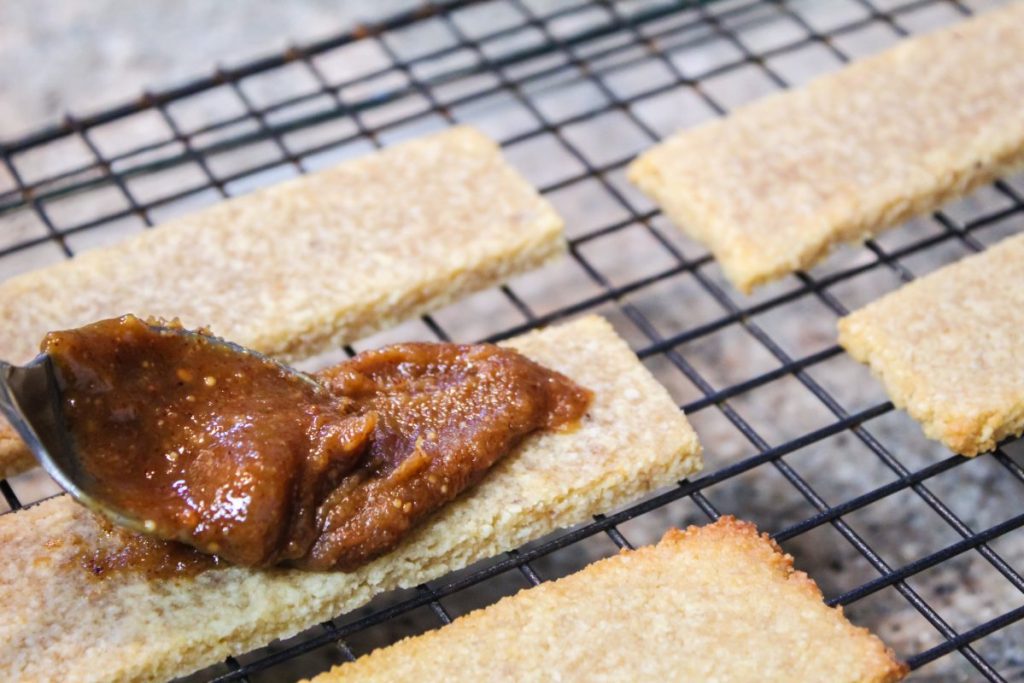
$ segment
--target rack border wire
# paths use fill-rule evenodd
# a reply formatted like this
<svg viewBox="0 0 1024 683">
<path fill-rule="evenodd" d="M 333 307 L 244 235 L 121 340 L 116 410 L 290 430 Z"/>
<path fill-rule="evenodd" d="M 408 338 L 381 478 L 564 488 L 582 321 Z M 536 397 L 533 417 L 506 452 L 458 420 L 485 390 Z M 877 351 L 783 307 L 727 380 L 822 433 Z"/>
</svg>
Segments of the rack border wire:
<svg viewBox="0 0 1024 683">
<path fill-rule="evenodd" d="M 506 554 L 468 574 L 418 587 L 411 596 L 343 623 L 328 621 L 280 651 L 228 659 L 212 681 L 241 680 L 328 644 L 343 661 L 356 657 L 345 639 L 419 608 L 427 606 L 440 626 L 453 620 L 444 598 L 513 570 L 530 586 L 545 580 L 534 562 L 600 534 L 620 549 L 634 547 L 620 525 L 686 498 L 710 520 L 722 514 L 706 493 L 715 486 L 768 464 L 814 511 L 772 534 L 781 543 L 825 526 L 834 529 L 873 569 L 876 576 L 827 600 L 831 605 L 849 605 L 891 587 L 939 634 L 939 643 L 916 652 L 901 653 L 914 670 L 956 651 L 986 680 L 1001 681 L 1006 678 L 974 645 L 983 638 L 1024 619 L 1024 607 L 1012 608 L 967 629 L 954 628 L 907 580 L 963 553 L 976 553 L 1024 596 L 1024 575 L 990 544 L 1024 526 L 1024 513 L 978 530 L 967 524 L 929 485 L 935 478 L 969 461 L 954 455 L 914 470 L 867 425 L 895 409 L 888 400 L 851 410 L 808 371 L 842 354 L 837 344 L 794 358 L 756 319 L 758 315 L 810 298 L 838 316 L 849 312 L 831 288 L 856 277 L 887 271 L 904 283 L 915 277 L 903 260 L 954 243 L 973 253 L 986 248 L 976 233 L 1006 219 L 1024 216 L 1023 193 L 1001 179 L 990 186 L 1009 205 L 960 222 L 943 210 L 932 215 L 939 232 L 890 248 L 868 239 L 869 260 L 822 274 L 797 273 L 793 286 L 756 301 L 740 303 L 708 273 L 711 256 L 687 253 L 658 226 L 659 210 L 636 208 L 613 179 L 632 158 L 630 154 L 595 164 L 565 130 L 609 113 L 624 117 L 652 145 L 661 135 L 634 110 L 636 104 L 684 87 L 719 117 L 729 109 L 703 86 L 710 79 L 751 66 L 780 90 L 792 86 L 770 61 L 812 45 L 821 46 L 842 64 L 851 59 L 835 39 L 881 21 L 899 36 L 908 34 L 898 18 L 922 8 L 943 7 L 965 16 L 972 12 L 961 0 L 912 0 L 884 10 L 876 0 L 850 0 L 864 15 L 825 30 L 815 29 L 789 0 L 698 2 L 565 2 L 542 12 L 527 0 L 452 0 L 430 3 L 386 20 L 231 68 L 218 68 L 210 75 L 89 116 L 75 117 L 0 145 L 0 158 L 15 186 L 0 192 L 0 230 L 6 215 L 26 211 L 37 216 L 46 233 L 0 247 L 0 260 L 45 243 L 55 244 L 67 258 L 75 254 L 67 239 L 132 215 L 151 227 L 153 209 L 210 189 L 225 199 L 232 183 L 281 166 L 303 174 L 307 157 L 355 142 L 383 147 L 382 135 L 438 118 L 445 126 L 458 122 L 454 109 L 496 94 L 506 95 L 530 115 L 531 126 L 499 140 L 507 148 L 545 136 L 572 158 L 581 171 L 541 184 L 545 195 L 590 180 L 625 216 L 575 235 L 569 241 L 570 257 L 598 291 L 540 314 L 507 284 L 496 289 L 523 320 L 487 336 L 486 341 L 501 340 L 585 311 L 608 305 L 632 324 L 643 338 L 636 351 L 641 360 L 663 357 L 699 390 L 700 396 L 679 406 L 689 415 L 713 408 L 754 448 L 755 453 L 624 508 L 596 516 L 591 522 Z M 920 557 L 894 567 L 844 517 L 903 491 L 916 497 L 960 538 Z M 840 433 L 848 433 L 893 475 L 889 482 L 831 505 L 784 457 Z M 782 378 L 792 378 L 831 415 L 830 423 L 773 445 L 730 402 Z M 718 388 L 686 356 L 683 346 L 725 329 L 738 329 L 774 360 L 776 367 Z M 719 310 L 714 318 L 666 336 L 631 299 L 635 293 L 685 274 Z M 638 227 L 673 260 L 669 266 L 615 283 L 585 254 L 585 245 L 609 235 Z M 168 129 L 162 138 L 107 156 L 91 136 L 96 128 L 151 110 Z M 23 179 L 17 157 L 67 138 L 81 141 L 92 160 L 30 181 Z M 126 203 L 123 209 L 63 227 L 49 215 L 46 203 L 67 196 L 84 194 L 113 187 Z M 300 65 L 316 84 L 315 90 L 261 105 L 248 96 L 241 83 L 290 64 Z M 242 113 L 188 129 L 174 117 L 172 104 L 225 85 L 238 100 Z M 333 83 L 314 60 L 317 56 L 359 41 L 369 41 L 387 58 L 384 66 Z M 605 103 L 559 118 L 543 112 L 530 89 L 558 86 L 582 82 L 598 91 Z M 188 163 L 198 166 L 204 181 L 143 202 L 133 193 L 128 180 Z M 752 50 L 738 35 L 739 28 L 762 21 L 765 8 L 799 25 L 801 37 L 763 50 Z M 391 43 L 396 32 L 436 20 L 454 41 L 406 59 Z M 609 75 L 644 62 L 656 62 L 672 77 L 667 81 L 622 97 L 605 81 Z M 269 141 L 280 156 L 228 174 L 216 174 L 209 161 L 215 154 Z M 739 56 L 691 75 L 684 72 L 671 57 L 711 41 L 725 41 Z M 501 5 L 520 19 L 508 26 L 470 36 L 454 17 L 462 10 Z M 287 134 L 332 120 L 350 120 L 355 131 L 297 152 L 286 141 Z M 276 124 L 267 116 L 324 95 L 333 103 L 329 109 Z M 382 123 L 368 123 L 366 115 L 413 95 L 426 105 Z M 344 93 L 350 88 L 397 73 L 406 85 L 354 99 Z M 542 36 L 538 45 L 494 57 L 494 43 L 525 32 Z M 416 69 L 458 53 L 472 55 L 473 63 L 426 77 Z M 1024 468 L 1004 447 L 988 455 L 1009 477 L 1024 484 Z M 598 12 L 604 21 L 567 36 L 552 29 L 556 22 Z M 450 98 L 438 94 L 438 89 L 484 74 L 497 82 Z M 195 139 L 240 123 L 253 123 L 256 129 L 205 146 Z M 12 512 L 24 506 L 10 482 L 0 479 L 0 493 Z M 440 341 L 452 337 L 436 316 L 426 315 L 421 322 Z M 558 63 L 516 75 L 515 71 L 552 56 Z M 176 148 L 182 150 L 153 162 L 143 156 Z M 624 38 L 625 42 L 602 46 L 601 40 Z"/>
</svg>

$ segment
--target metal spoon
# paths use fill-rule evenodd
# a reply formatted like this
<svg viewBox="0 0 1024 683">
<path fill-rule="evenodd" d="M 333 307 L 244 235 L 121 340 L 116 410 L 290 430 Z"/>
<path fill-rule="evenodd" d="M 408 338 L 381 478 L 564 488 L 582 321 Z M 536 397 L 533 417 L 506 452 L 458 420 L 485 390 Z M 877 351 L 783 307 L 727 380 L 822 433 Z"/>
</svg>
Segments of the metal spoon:
<svg viewBox="0 0 1024 683">
<path fill-rule="evenodd" d="M 51 357 L 43 352 L 25 366 L 15 366 L 0 359 L 0 410 L 28 447 L 44 470 L 68 493 L 80 503 L 95 512 L 103 515 L 118 525 L 145 533 L 151 533 L 153 528 L 142 520 L 96 495 L 97 481 L 85 470 L 63 415 L 63 395 Z M 308 375 L 247 348 L 219 338 L 203 335 L 204 339 L 236 354 L 254 356 L 277 366 L 284 371 L 317 387 L 321 386 L 315 379 Z M 151 329 L 199 338 L 200 333 L 184 329 L 149 325 Z"/>
</svg>

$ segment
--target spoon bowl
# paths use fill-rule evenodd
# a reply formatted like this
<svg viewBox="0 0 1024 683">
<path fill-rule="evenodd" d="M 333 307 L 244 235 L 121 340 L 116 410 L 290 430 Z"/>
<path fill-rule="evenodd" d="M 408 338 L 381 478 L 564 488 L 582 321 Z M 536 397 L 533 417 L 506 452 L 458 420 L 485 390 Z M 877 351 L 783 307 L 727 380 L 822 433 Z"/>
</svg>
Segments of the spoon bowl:
<svg viewBox="0 0 1024 683">
<path fill-rule="evenodd" d="M 152 524 L 126 512 L 97 494 L 97 482 L 84 466 L 66 422 L 63 410 L 64 396 L 53 359 L 47 353 L 42 353 L 26 365 L 19 366 L 0 360 L 0 411 L 22 439 L 44 470 L 68 493 L 81 504 L 117 524 L 142 533 L 152 533 Z M 219 338 L 203 335 L 204 340 L 236 354 L 250 355 L 274 364 L 285 372 L 317 387 L 319 383 L 308 375 L 254 351 Z M 201 333 L 176 327 L 148 325 L 153 330 L 198 338 Z"/>
</svg>

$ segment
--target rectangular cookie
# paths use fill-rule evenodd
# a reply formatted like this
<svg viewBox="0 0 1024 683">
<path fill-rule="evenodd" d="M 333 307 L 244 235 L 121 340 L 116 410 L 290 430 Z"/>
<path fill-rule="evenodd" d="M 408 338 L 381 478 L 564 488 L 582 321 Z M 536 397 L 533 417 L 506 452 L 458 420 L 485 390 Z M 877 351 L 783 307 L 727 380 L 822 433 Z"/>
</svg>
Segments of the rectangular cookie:
<svg viewBox="0 0 1024 683">
<path fill-rule="evenodd" d="M 884 385 L 894 404 L 920 422 L 927 437 L 939 440 L 956 453 L 970 457 L 992 449 L 1001 439 L 1024 432 L 1024 233 L 1006 239 L 990 249 L 934 271 L 839 320 L 839 342 L 852 357 L 868 365 Z"/>
<path fill-rule="evenodd" d="M 552 207 L 503 159 L 496 144 L 472 128 L 457 127 L 179 217 L 114 246 L 83 253 L 73 259 L 0 283 L 0 358 L 19 364 L 34 357 L 43 334 L 129 313 L 180 319 L 188 327 L 210 326 L 219 336 L 288 361 L 306 357 L 354 340 L 545 263 L 564 252 L 563 223 Z M 0 421 L 0 476 L 10 475 L 32 462 L 18 439 Z"/>
<path fill-rule="evenodd" d="M 91 578 L 77 557 L 79 547 L 109 547 L 113 541 L 102 534 L 92 515 L 64 495 L 0 518 L 0 544 L 5 558 L 0 567 L 0 643 L 0 680 L 46 679 L 104 681 L 166 680 L 295 633 L 366 603 L 381 592 L 420 584 L 628 502 L 701 469 L 698 438 L 673 401 L 603 318 L 590 317 L 511 340 L 508 344 L 541 363 L 562 372 L 595 393 L 594 403 L 579 428 L 571 432 L 543 433 L 529 438 L 512 454 L 498 463 L 481 484 L 456 500 L 411 534 L 398 549 L 352 573 L 305 573 L 292 570 L 260 571 L 234 567 L 210 571 L 194 577 L 156 580 L 125 572 L 99 580 Z"/>
<path fill-rule="evenodd" d="M 732 283 L 743 292 L 818 262 L 836 242 L 861 241 L 911 217 L 926 212 L 1024 164 L 1024 117 L 1020 98 L 1024 90 L 1024 3 L 1015 3 L 926 36 L 905 40 L 891 49 L 814 80 L 806 86 L 758 100 L 722 118 L 676 134 L 641 155 L 628 169 L 629 179 L 654 200 L 681 229 L 710 250 Z"/>
<path fill-rule="evenodd" d="M 669 531 L 659 543 L 597 562 L 573 575 L 523 591 L 426 634 L 404 640 L 313 678 L 313 683 L 389 681 L 445 682 L 501 680 L 516 681 L 712 681 L 727 683 L 813 681 L 890 682 L 902 679 L 907 670 L 875 635 L 850 623 L 839 608 L 827 608 L 816 584 L 805 573 L 793 570 L 792 558 L 751 524 L 724 516 L 712 525 Z"/>
</svg>

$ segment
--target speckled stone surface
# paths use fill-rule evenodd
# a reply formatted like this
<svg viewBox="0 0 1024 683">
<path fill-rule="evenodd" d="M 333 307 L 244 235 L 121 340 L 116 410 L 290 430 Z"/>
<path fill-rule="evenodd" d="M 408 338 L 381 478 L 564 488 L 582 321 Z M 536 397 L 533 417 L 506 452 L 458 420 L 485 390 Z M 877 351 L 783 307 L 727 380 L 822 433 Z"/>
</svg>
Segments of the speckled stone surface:
<svg viewBox="0 0 1024 683">
<path fill-rule="evenodd" d="M 80 113 L 183 78 L 207 74 L 212 62 L 271 51 L 289 42 L 329 34 L 353 16 L 391 10 L 393 3 L 250 3 L 244 15 L 221 3 L 179 2 L 75 4 L 53 1 L 0 4 L 0 137 L 6 138 L 59 116 L 65 108 Z M 787 479 L 799 474 L 827 504 L 837 504 L 894 481 L 901 467 L 913 472 L 951 456 L 942 446 L 925 438 L 916 422 L 897 410 L 865 422 L 860 432 L 843 431 L 709 488 L 705 497 L 716 507 L 775 533 L 814 514 L 815 508 Z M 1021 514 L 1024 484 L 988 454 L 931 477 L 917 490 L 905 489 L 842 518 L 890 567 L 898 567 L 948 546 L 962 536 L 935 511 L 948 509 L 974 532 Z M 887 396 L 866 368 L 840 353 L 811 364 L 800 379 L 789 374 L 688 415 L 706 448 L 706 473 L 734 464 L 759 452 L 734 424 L 740 418 L 771 446 L 834 423 L 834 413 L 807 388 L 813 380 L 852 413 L 885 401 Z M 599 179 L 576 180 L 546 195 L 565 219 L 570 238 L 619 222 L 625 226 L 579 245 L 579 254 L 615 287 L 676 267 L 675 251 L 692 260 L 707 254 L 658 216 L 649 228 L 632 218 L 654 207 L 626 183 L 621 166 Z M 675 352 L 715 391 L 779 368 L 779 352 L 798 359 L 834 346 L 838 315 L 823 297 L 802 296 L 677 346 Z M 652 142 L 638 122 L 660 137 L 716 115 L 709 103 L 691 88 L 672 85 L 672 71 L 661 59 L 646 59 L 602 77 L 614 97 L 631 98 L 646 88 L 664 85 L 664 91 L 563 127 L 562 136 L 590 164 L 607 164 L 636 153 Z M 760 52 L 796 41 L 811 27 L 822 32 L 860 21 L 831 42 L 849 58 L 873 53 L 898 41 L 900 31 L 917 32 L 952 23 L 962 16 L 953 2 L 871 1 L 879 9 L 897 8 L 893 24 L 874 20 L 861 0 L 793 0 L 793 16 L 765 4 L 752 24 L 730 23 L 743 47 Z M 627 303 L 643 315 L 658 337 L 678 334 L 721 318 L 730 304 L 745 309 L 802 286 L 793 275 L 746 296 L 736 294 L 713 261 L 694 274 L 680 272 L 590 310 L 607 316 L 636 350 L 652 341 L 622 310 Z M 973 549 L 906 581 L 952 629 L 962 632 L 1024 603 L 1024 596 L 989 560 Z M 879 575 L 837 528 L 827 524 L 781 544 L 832 598 Z M 847 607 L 851 620 L 874 630 L 901 655 L 916 653 L 942 642 L 942 636 L 895 588 L 886 588 Z M 567 259 L 510 282 L 511 290 L 538 315 L 606 291 L 575 261 Z M 521 323 L 523 317 L 500 291 L 490 289 L 433 316 L 454 338 L 471 341 Z M 608 93 L 577 73 L 532 84 L 523 91 L 545 116 L 558 120 L 608 105 Z M 504 153 L 536 186 L 548 185 L 582 172 L 581 160 L 550 134 L 508 146 Z M 453 118 L 505 140 L 537 125 L 518 99 L 502 90 L 493 97 L 449 108 Z M 725 110 L 778 89 L 762 67 L 749 63 L 703 80 L 702 91 Z M 704 29 L 705 40 L 691 46 L 678 38 L 658 43 L 684 75 L 699 75 L 743 57 L 737 45 Z M 898 269 L 880 266 L 827 287 L 826 294 L 844 309 L 853 310 L 900 286 Z M 794 85 L 842 65 L 835 53 L 816 42 L 765 59 L 772 72 Z M 1009 680 L 1024 681 L 1024 622 L 977 640 L 973 649 Z M 654 543 L 668 527 L 708 521 L 696 504 L 686 498 L 622 525 L 621 530 L 633 544 Z M 316 168 L 373 148 L 363 140 L 304 156 L 302 146 L 354 131 L 337 122 L 285 137 L 305 168 Z M 560 577 L 617 550 L 608 537 L 596 536 L 533 563 L 542 578 Z M 356 654 L 439 624 L 427 606 L 346 640 Z M 114 153 L 167 134 L 161 123 L 139 115 L 94 134 L 104 153 Z M 513 571 L 441 601 L 454 616 L 526 587 L 525 578 Z M 317 63 L 332 81 L 388 61 L 374 41 L 323 55 Z M 238 112 L 238 101 L 213 93 L 173 107 L 172 113 L 188 131 Z M 116 192 L 95 192 L 47 207 L 64 226 L 125 205 Z M 972 253 L 964 242 L 950 239 L 896 260 L 915 278 Z M 957 224 L 1014 207 L 1007 193 L 987 186 L 943 210 Z M 198 168 L 184 166 L 171 172 L 130 179 L 128 186 L 141 202 L 204 179 Z M 652 354 L 643 360 L 681 405 L 706 395 L 666 354 Z M 301 660 L 251 677 L 253 681 L 292 680 L 324 670 L 342 654 L 326 645 Z M 37 177 L 88 156 L 79 146 L 57 146 L 16 160 L 24 174 Z M 975 681 L 980 676 L 959 652 L 914 671 L 912 681 Z M 882 235 L 876 243 L 888 253 L 944 231 L 934 217 L 921 217 Z M 141 218 L 132 217 L 69 237 L 70 248 L 84 250 L 144 228 Z M 308 86 L 291 71 L 242 87 L 258 103 L 271 102 Z M 228 173 L 281 155 L 267 142 L 211 158 L 215 173 Z M 46 232 L 29 210 L 0 215 L 0 246 Z M 868 247 L 843 247 L 809 274 L 816 279 L 876 261 Z M 0 260 L 0 277 L 64 258 L 51 242 Z M 1012 571 L 1024 572 L 1024 530 L 1015 530 L 988 544 Z M 1024 212 L 1018 210 L 971 233 L 983 245 L 1024 231 Z M 297 174 L 295 165 L 284 163 L 228 183 L 228 193 L 244 192 Z M 153 208 L 146 216 L 156 222 L 219 200 L 217 192 L 206 191 Z M 469 32 L 509 24 L 504 2 L 456 18 Z M 430 329 L 418 320 L 355 344 L 357 350 L 398 340 L 434 338 Z M 405 56 L 452 38 L 426 25 L 423 32 L 398 36 L 389 44 Z M 448 125 L 442 116 L 385 128 L 379 141 L 385 144 Z M 379 125 L 424 105 L 421 100 L 366 111 L 368 125 Z M 11 482 L 26 501 L 53 489 L 37 473 Z M 344 94 L 364 98 L 388 86 L 384 81 L 350 89 Z M 582 20 L 552 28 L 568 34 L 588 25 Z M 1001 3 L 970 0 L 959 5 L 974 10 Z M 378 598 L 377 609 L 410 596 L 403 594 Z M 1024 463 L 1020 442 L 1006 449 L 1011 458 Z M 1024 192 L 1024 176 L 1006 181 L 1019 194 Z M 872 438 L 886 447 L 885 458 L 870 450 Z M 778 346 L 771 350 L 756 337 L 764 331 Z M 0 193 L 11 185 L 0 168 Z M 267 651 L 239 657 L 244 663 Z M 364 613 L 339 618 L 342 625 Z"/>
<path fill-rule="evenodd" d="M 207 73 L 218 64 L 228 66 L 281 50 L 294 43 L 304 43 L 420 4 L 415 0 L 376 0 L 372 3 L 349 0 L 306 0 L 286 4 L 269 0 L 254 0 L 241 5 L 200 0 L 153 0 L 148 2 L 49 0 L 14 0 L 0 4 L 0 87 L 5 95 L 0 101 L 0 133 L 5 139 L 55 121 L 68 112 L 81 115 L 139 96 L 144 89 L 160 89 Z"/>
</svg>

